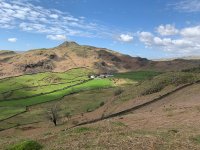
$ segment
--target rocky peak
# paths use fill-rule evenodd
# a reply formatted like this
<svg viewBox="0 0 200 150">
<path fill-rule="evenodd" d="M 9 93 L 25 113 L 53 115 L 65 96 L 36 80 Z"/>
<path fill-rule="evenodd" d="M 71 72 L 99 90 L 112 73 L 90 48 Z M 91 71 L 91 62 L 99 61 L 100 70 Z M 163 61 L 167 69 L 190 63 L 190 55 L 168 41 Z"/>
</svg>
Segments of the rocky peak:
<svg viewBox="0 0 200 150">
<path fill-rule="evenodd" d="M 66 41 L 64 42 L 57 47 L 69 47 L 74 46 L 78 46 L 80 45 L 73 41 Z"/>
</svg>

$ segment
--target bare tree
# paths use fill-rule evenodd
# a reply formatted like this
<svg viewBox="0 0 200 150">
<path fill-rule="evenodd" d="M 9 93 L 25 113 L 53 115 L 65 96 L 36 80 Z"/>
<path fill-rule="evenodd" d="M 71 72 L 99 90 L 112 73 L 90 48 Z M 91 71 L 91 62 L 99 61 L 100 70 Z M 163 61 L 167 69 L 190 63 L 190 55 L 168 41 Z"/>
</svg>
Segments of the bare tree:
<svg viewBox="0 0 200 150">
<path fill-rule="evenodd" d="M 58 111 L 59 113 L 59 108 L 57 106 L 53 106 L 53 108 L 52 106 L 48 112 L 48 119 L 52 122 L 53 122 L 54 125 L 57 126 L 57 123 L 60 117 L 59 116 Z"/>
</svg>

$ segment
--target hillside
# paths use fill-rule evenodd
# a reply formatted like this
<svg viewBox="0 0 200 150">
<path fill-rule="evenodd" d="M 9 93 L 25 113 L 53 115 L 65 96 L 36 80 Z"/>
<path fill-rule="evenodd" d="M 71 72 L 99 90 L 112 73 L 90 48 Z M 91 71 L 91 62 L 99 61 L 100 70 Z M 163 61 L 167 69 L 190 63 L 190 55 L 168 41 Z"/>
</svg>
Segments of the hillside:
<svg viewBox="0 0 200 150">
<path fill-rule="evenodd" d="M 114 100 L 111 98 L 113 93 L 112 89 L 93 91 L 87 91 L 67 96 L 62 101 L 40 104 L 42 105 L 31 106 L 27 112 L 25 113 L 9 119 L 5 122 L 1 122 L 1 128 L 6 127 L 7 128 L 17 122 L 17 127 L 6 130 L 0 132 L 2 138 L 0 141 L 0 146 L 3 150 L 13 145 L 30 139 L 36 141 L 43 146 L 43 149 L 53 150 L 56 149 L 134 149 L 139 150 L 143 149 L 156 150 L 172 150 L 170 149 L 185 150 L 192 149 L 197 150 L 200 148 L 199 111 L 199 96 L 200 98 L 199 90 L 200 86 L 199 82 L 195 83 L 191 79 L 191 75 L 199 76 L 199 74 L 193 74 L 183 73 L 173 74 L 174 77 L 167 73 L 153 78 L 152 82 L 174 82 L 170 79 L 178 77 L 177 83 L 179 82 L 183 84 L 192 83 L 182 88 L 179 86 L 172 87 L 171 83 L 169 88 L 165 88 L 160 92 L 144 96 L 129 98 L 118 103 L 120 94 Z M 71 119 L 62 119 L 57 127 L 52 126 L 52 124 L 45 119 L 44 110 L 56 104 L 62 106 L 62 109 L 72 109 L 74 113 Z M 105 100 L 106 104 L 91 112 L 84 112 L 84 107 L 89 105 L 90 107 L 92 101 L 91 97 L 95 97 L 95 101 Z M 107 115 L 132 108 L 125 113 L 109 118 L 102 120 L 102 113 Z M 76 126 L 78 122 L 99 118 L 100 118 L 98 121 L 80 126 Z M 147 80 L 142 84 L 150 85 L 151 80 Z M 189 76 L 191 81 L 186 81 L 184 77 Z M 127 89 L 122 94 L 122 99 L 126 95 Z M 170 92 L 174 88 L 179 89 L 171 93 Z M 160 97 L 157 101 L 152 101 L 158 97 Z M 129 88 L 129 90 L 136 91 L 133 88 Z M 19 125 L 23 121 L 24 125 Z M 162 95 L 167 95 L 164 97 L 160 96 Z M 70 107 L 66 105 L 70 103 Z"/>
<path fill-rule="evenodd" d="M 85 67 L 89 68 L 98 73 L 123 72 L 137 70 L 156 70 L 160 71 L 177 70 L 185 69 L 200 66 L 200 60 L 185 60 L 179 59 L 171 61 L 153 61 L 143 58 L 137 57 L 133 57 L 126 55 L 121 54 L 114 51 L 109 50 L 105 48 L 98 48 L 91 46 L 83 46 L 78 44 L 74 42 L 64 42 L 64 43 L 56 47 L 48 49 L 40 49 L 32 50 L 25 52 L 21 53 L 17 53 L 10 51 L 1 51 L 0 56 L 0 78 L 25 74 L 35 73 L 42 72 L 47 72 L 51 71 L 56 72 L 63 72 L 73 68 L 81 67 Z"/>
</svg>

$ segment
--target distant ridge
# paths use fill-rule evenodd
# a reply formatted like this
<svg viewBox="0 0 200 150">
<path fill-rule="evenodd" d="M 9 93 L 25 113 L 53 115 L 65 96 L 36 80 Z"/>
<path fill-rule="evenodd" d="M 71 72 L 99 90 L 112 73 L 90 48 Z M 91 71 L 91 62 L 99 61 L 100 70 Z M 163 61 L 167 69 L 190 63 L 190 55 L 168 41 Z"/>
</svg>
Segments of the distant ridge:
<svg viewBox="0 0 200 150">
<path fill-rule="evenodd" d="M 178 59 L 191 60 L 200 60 L 200 55 L 198 56 L 186 56 L 182 57 L 168 58 L 154 59 L 152 60 L 157 61 L 170 61 Z"/>
<path fill-rule="evenodd" d="M 97 73 L 105 73 L 122 72 L 140 70 L 147 70 L 170 71 L 192 68 L 200 65 L 200 60 L 189 60 L 177 59 L 170 61 L 154 61 L 139 57 L 133 57 L 126 55 L 104 48 L 100 48 L 92 46 L 83 45 L 79 45 L 78 43 L 71 41 L 66 41 L 54 48 L 44 49 L 46 48 L 27 51 L 23 53 L 17 53 L 13 51 L 0 51 L 0 78 L 32 73 L 44 72 L 48 71 L 59 72 L 63 72 L 73 68 L 82 67 L 86 67 L 92 70 Z"/>
</svg>

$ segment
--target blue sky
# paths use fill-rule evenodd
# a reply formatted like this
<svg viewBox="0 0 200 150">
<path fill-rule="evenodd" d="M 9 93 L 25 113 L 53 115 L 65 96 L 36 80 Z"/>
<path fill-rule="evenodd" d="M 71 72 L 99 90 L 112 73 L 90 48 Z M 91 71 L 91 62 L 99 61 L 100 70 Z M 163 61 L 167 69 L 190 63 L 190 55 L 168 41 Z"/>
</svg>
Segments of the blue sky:
<svg viewBox="0 0 200 150">
<path fill-rule="evenodd" d="M 5 49 L 23 51 L 38 48 L 48 48 L 53 47 L 67 40 L 76 42 L 83 45 L 89 45 L 108 48 L 114 50 L 133 56 L 137 56 L 149 58 L 156 58 L 177 57 L 193 55 L 200 55 L 200 0 L 143 0 L 0 0 L 0 49 L 5 50 Z"/>
</svg>

